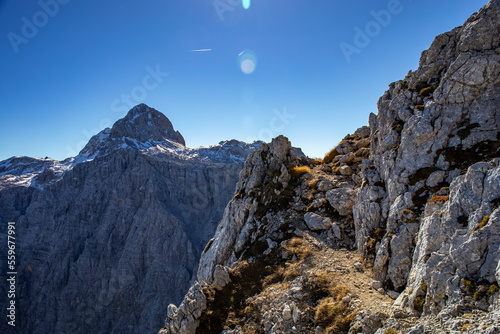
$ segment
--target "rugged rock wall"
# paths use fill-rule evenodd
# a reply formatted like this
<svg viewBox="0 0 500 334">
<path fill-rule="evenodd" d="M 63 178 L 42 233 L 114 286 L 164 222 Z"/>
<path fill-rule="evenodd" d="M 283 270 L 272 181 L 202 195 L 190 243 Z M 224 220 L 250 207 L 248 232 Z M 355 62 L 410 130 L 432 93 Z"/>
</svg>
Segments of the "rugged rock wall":
<svg viewBox="0 0 500 334">
<path fill-rule="evenodd" d="M 369 129 L 365 127 L 348 137 L 336 149 L 330 165 L 306 158 L 299 159 L 287 138 L 280 136 L 250 154 L 240 175 L 240 180 L 237 185 L 235 195 L 227 207 L 213 239 L 208 243 L 201 257 L 197 281 L 192 287 L 179 307 L 170 304 L 167 313 L 166 327 L 160 333 L 196 333 L 215 332 L 222 330 L 226 317 L 231 317 L 231 312 L 219 308 L 229 308 L 227 304 L 232 304 L 235 311 L 248 305 L 254 305 L 247 298 L 259 299 L 264 305 L 269 299 L 262 283 L 277 275 L 278 281 L 288 274 L 280 274 L 282 264 L 288 260 L 294 263 L 298 259 L 286 252 L 283 247 L 295 236 L 305 237 L 310 232 L 324 243 L 331 246 L 352 248 L 354 244 L 353 207 L 356 201 L 356 192 L 361 184 L 361 161 L 368 157 Z M 313 318 L 303 315 L 312 313 L 310 305 L 319 299 L 307 290 L 316 288 L 310 280 L 299 278 L 293 283 L 296 292 L 303 292 L 302 305 L 291 309 L 289 305 L 300 302 L 289 300 L 279 293 L 275 300 L 278 305 L 269 306 L 266 312 L 262 311 L 263 322 L 254 324 L 252 328 L 264 328 L 289 332 L 301 316 L 301 330 L 311 331 L 315 326 Z M 231 333 L 244 333 L 251 329 L 237 326 Z M 283 321 L 280 317 L 283 307 L 288 307 L 286 313 L 291 315 Z M 237 273 L 243 266 L 246 274 Z M 317 267 L 309 271 L 317 273 Z"/>
<path fill-rule="evenodd" d="M 438 312 L 448 305 L 458 308 L 466 295 L 462 279 L 490 286 L 496 283 L 495 272 L 500 256 L 498 237 L 498 206 L 500 199 L 500 185 L 498 163 L 500 141 L 500 1 L 490 1 L 486 6 L 467 20 L 463 26 L 436 37 L 428 51 L 423 51 L 418 71 L 410 72 L 404 80 L 393 83 L 378 103 L 379 115 L 370 115 L 371 141 L 371 161 L 366 162 L 364 168 L 365 185 L 358 194 L 358 204 L 354 207 L 359 252 L 373 266 L 374 276 L 389 289 L 404 292 L 396 304 L 416 313 Z M 481 298 L 471 304 L 487 310 L 485 298 Z M 381 230 L 386 234 L 382 237 L 375 237 Z"/>
<path fill-rule="evenodd" d="M 435 38 L 429 50 L 423 52 L 419 68 L 400 81 L 392 83 L 378 103 L 379 113 L 370 115 L 370 128 L 360 128 L 354 136 L 348 136 L 322 161 L 297 160 L 288 151 L 291 146 L 282 136 L 250 156 L 240 177 L 236 195 L 226 209 L 224 218 L 202 256 L 197 283 L 193 285 L 179 308 L 170 304 L 165 326 L 159 333 L 202 333 L 207 327 L 207 317 L 224 317 L 226 333 L 243 333 L 249 330 L 247 324 L 254 322 L 253 330 L 273 333 L 302 331 L 321 333 L 433 333 L 455 331 L 497 333 L 500 329 L 499 315 L 500 251 L 500 1 L 492 0 L 462 26 Z M 316 315 L 300 324 L 292 314 L 310 314 L 307 310 L 318 306 L 323 301 L 309 298 L 310 304 L 302 306 L 302 313 L 285 303 L 293 294 L 316 296 L 303 290 L 313 279 L 303 268 L 318 268 L 318 262 L 287 259 L 287 244 L 293 236 L 312 241 L 316 248 L 324 251 L 324 246 L 356 248 L 362 262 L 354 265 L 356 272 L 371 271 L 374 280 L 370 288 L 395 300 L 392 308 L 380 312 L 379 304 L 364 305 L 361 311 L 352 301 L 356 296 L 346 296 L 340 301 L 330 297 L 332 311 L 351 306 L 350 328 L 325 329 Z M 280 260 L 286 268 L 296 264 L 302 269 L 300 278 L 267 286 L 260 284 L 256 291 L 250 291 L 240 303 L 247 308 L 238 311 L 237 306 L 221 313 L 213 308 L 224 293 L 233 296 L 237 287 L 247 286 L 241 275 L 242 267 L 260 268 L 265 278 L 250 275 L 246 280 L 269 280 L 267 268 L 280 268 Z M 306 176 L 294 180 L 290 166 L 306 163 Z M 273 258 L 275 249 L 283 251 L 285 256 Z M 278 301 L 269 297 L 280 290 Z M 326 170 L 330 181 L 320 179 Z M 369 300 L 371 292 L 363 296 Z"/>
<path fill-rule="evenodd" d="M 279 137 L 270 144 L 265 144 L 257 151 L 250 154 L 241 173 L 233 200 L 228 204 L 214 237 L 207 245 L 201 257 L 198 272 L 198 280 L 202 283 L 193 285 L 179 308 L 170 304 L 168 312 L 168 331 L 174 333 L 194 333 L 198 326 L 200 317 L 207 306 L 206 297 L 202 288 L 213 284 L 216 289 L 221 289 L 230 282 L 229 270 L 238 260 L 236 254 L 244 251 L 257 228 L 259 221 L 255 219 L 255 214 L 259 207 L 275 204 L 277 197 L 286 189 L 291 178 L 288 167 L 292 163 L 297 162 L 297 155 L 286 138 Z M 263 184 L 268 185 L 272 183 L 277 185 L 276 193 L 270 193 L 264 203 L 259 203 L 255 196 L 266 196 L 266 194 L 256 194 Z M 265 189 L 260 189 L 263 193 Z M 248 196 L 251 192 L 253 196 Z"/>
<path fill-rule="evenodd" d="M 251 145 L 233 141 L 195 150 L 184 147 L 184 140 L 164 115 L 144 105 L 135 108 L 122 120 L 93 138 L 78 157 L 59 162 L 48 159 L 14 158 L 0 163 L 0 216 L 2 229 L 0 251 L 6 255 L 6 222 L 16 222 L 17 248 L 17 333 L 153 333 L 161 325 L 164 311 L 170 302 L 180 302 L 196 274 L 198 260 L 204 246 L 212 236 L 226 206 L 231 198 L 246 156 L 261 143 Z M 2 316 L 5 320 L 7 291 L 1 290 Z M 0 326 L 1 333 L 15 333 L 3 320 Z M 1 280 L 5 283 L 6 261 L 1 262 Z"/>
</svg>

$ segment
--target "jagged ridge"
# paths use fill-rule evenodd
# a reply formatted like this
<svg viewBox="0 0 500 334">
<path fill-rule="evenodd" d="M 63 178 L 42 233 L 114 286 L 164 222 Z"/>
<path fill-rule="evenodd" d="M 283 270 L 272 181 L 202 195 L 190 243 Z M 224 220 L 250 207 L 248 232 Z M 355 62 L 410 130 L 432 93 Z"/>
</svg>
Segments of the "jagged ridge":
<svg viewBox="0 0 500 334">
<path fill-rule="evenodd" d="M 180 307 L 169 306 L 165 328 L 159 333 L 234 333 L 287 332 L 411 333 L 461 331 L 494 333 L 500 329 L 498 286 L 500 279 L 500 160 L 499 148 L 500 132 L 500 1 L 492 0 L 462 26 L 437 37 L 428 50 L 422 53 L 419 69 L 400 81 L 393 83 L 378 103 L 379 115 L 370 114 L 370 130 L 360 129 L 357 135 L 347 136 L 324 161 L 298 160 L 286 154 L 291 146 L 285 138 L 278 138 L 248 158 L 234 197 L 228 206 L 214 238 L 206 247 L 201 260 L 197 283 L 193 285 Z M 347 261 L 340 248 L 354 246 L 361 261 L 339 272 L 322 254 Z M 339 294 L 339 287 L 331 286 L 318 297 L 316 280 L 326 269 L 331 283 L 341 276 L 351 292 Z M 303 258 L 297 253 L 290 259 L 290 244 L 301 245 L 312 253 Z M 392 307 L 382 306 L 389 301 L 369 299 L 373 292 L 396 299 Z M 363 286 L 364 274 L 372 272 L 371 286 Z M 237 299 L 218 310 L 228 295 Z M 338 314 L 349 320 L 348 326 L 337 319 Z M 368 153 L 362 149 L 366 138 L 369 146 Z M 293 267 L 298 276 L 285 272 Z M 259 275 L 243 275 L 259 270 Z"/>
</svg>

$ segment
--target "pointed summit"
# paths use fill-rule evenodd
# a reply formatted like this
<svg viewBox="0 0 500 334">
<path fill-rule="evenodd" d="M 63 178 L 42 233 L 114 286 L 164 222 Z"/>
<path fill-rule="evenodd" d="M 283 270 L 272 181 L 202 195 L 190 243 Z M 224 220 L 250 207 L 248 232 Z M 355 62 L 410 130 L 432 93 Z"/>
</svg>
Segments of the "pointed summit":
<svg viewBox="0 0 500 334">
<path fill-rule="evenodd" d="M 82 161 L 92 159 L 98 155 L 106 154 L 117 149 L 128 147 L 142 149 L 158 145 L 182 148 L 186 145 L 183 137 L 179 132 L 175 130 L 169 119 L 163 114 L 155 109 L 150 107 L 145 104 L 139 104 L 130 110 L 126 116 L 115 123 L 112 128 L 106 128 L 96 135 L 94 135 L 76 158 L 77 161 Z"/>
<path fill-rule="evenodd" d="M 140 143 L 153 142 L 160 142 L 167 139 L 185 146 L 185 141 L 182 135 L 174 129 L 173 125 L 167 117 L 158 111 L 144 104 L 139 104 L 130 110 L 126 117 L 119 120 L 114 124 L 110 132 L 110 138 L 128 138 L 136 140 Z"/>
</svg>

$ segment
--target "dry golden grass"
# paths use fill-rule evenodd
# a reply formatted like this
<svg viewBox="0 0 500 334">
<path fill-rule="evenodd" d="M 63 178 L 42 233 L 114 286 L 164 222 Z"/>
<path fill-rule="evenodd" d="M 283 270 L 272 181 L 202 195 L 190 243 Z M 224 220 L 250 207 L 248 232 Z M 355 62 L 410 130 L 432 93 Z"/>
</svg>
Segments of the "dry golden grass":
<svg viewBox="0 0 500 334">
<path fill-rule="evenodd" d="M 429 203 L 434 203 L 441 202 L 443 203 L 449 200 L 449 196 L 437 196 L 437 195 L 433 197 L 429 200 Z"/>
<path fill-rule="evenodd" d="M 291 170 L 291 172 L 292 176 L 297 178 L 305 174 L 310 173 L 311 173 L 311 171 L 310 167 L 306 166 L 294 166 Z"/>
<path fill-rule="evenodd" d="M 298 276 L 302 275 L 302 268 L 301 266 L 304 262 L 311 254 L 311 250 L 307 244 L 302 238 L 293 237 L 284 247 L 290 257 L 296 257 L 296 261 L 289 261 L 285 263 L 285 267 L 282 276 L 285 281 L 291 280 Z"/>
<path fill-rule="evenodd" d="M 385 334 L 398 334 L 400 333 L 392 328 L 389 328 L 385 330 L 384 333 Z"/>
<path fill-rule="evenodd" d="M 467 331 L 470 326 L 471 328 L 472 324 L 468 323 L 464 324 L 461 328 L 461 331 Z"/>
<path fill-rule="evenodd" d="M 296 255 L 299 261 L 303 261 L 311 254 L 311 250 L 307 244 L 304 240 L 300 238 L 294 237 L 284 246 L 285 250 L 289 253 L 290 256 Z"/>
<path fill-rule="evenodd" d="M 331 163 L 336 156 L 339 155 L 335 148 L 328 152 L 323 159 L 323 163 Z"/>
<path fill-rule="evenodd" d="M 295 256 L 296 260 L 292 260 L 288 261 L 283 265 L 277 266 L 274 272 L 266 277 L 263 282 L 263 286 L 268 286 L 277 283 L 285 281 L 289 281 L 303 274 L 301 266 L 304 262 L 311 254 L 311 250 L 303 239 L 295 237 L 288 241 L 283 247 L 289 255 L 287 256 L 291 259 Z"/>
<path fill-rule="evenodd" d="M 328 297 L 321 299 L 315 309 L 315 322 L 316 324 L 327 328 L 326 333 L 336 333 L 349 330 L 350 323 L 354 320 L 356 312 L 350 312 L 349 303 L 345 302 L 342 299 L 348 294 L 349 290 L 336 282 L 334 275 L 326 271 L 322 271 L 313 275 L 312 280 L 317 289 L 328 294 Z"/>
<path fill-rule="evenodd" d="M 483 218 L 481 222 L 478 226 L 476 230 L 482 229 L 482 228 L 488 224 L 490 217 L 489 215 Z"/>
<path fill-rule="evenodd" d="M 337 284 L 335 277 L 335 275 L 329 272 L 325 271 L 316 272 L 311 279 L 317 289 L 327 293 L 332 297 L 334 297 L 336 301 L 339 301 L 349 292 L 348 289 L 341 285 Z"/>
<path fill-rule="evenodd" d="M 316 190 L 317 188 L 317 184 L 318 184 L 320 180 L 318 179 L 314 179 L 314 180 L 309 181 L 307 185 L 309 189 Z"/>
<path fill-rule="evenodd" d="M 285 265 L 286 267 L 283 274 L 283 278 L 286 282 L 292 280 L 297 277 L 302 275 L 301 263 L 295 263 L 287 262 Z"/>
<path fill-rule="evenodd" d="M 327 326 L 334 322 L 336 316 L 342 313 L 343 309 L 342 302 L 336 302 L 334 298 L 328 297 L 321 300 L 316 308 L 315 317 L 315 323 L 322 326 Z"/>
<path fill-rule="evenodd" d="M 317 166 L 323 164 L 323 160 L 321 159 L 316 158 L 316 159 L 313 160 L 310 164 L 313 166 Z"/>
</svg>

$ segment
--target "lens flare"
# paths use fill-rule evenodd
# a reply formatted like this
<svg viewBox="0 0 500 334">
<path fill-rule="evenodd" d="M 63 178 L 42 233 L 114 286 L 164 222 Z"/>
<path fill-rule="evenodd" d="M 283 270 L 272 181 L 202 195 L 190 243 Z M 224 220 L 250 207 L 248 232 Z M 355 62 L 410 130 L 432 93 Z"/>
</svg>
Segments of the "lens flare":
<svg viewBox="0 0 500 334">
<path fill-rule="evenodd" d="M 242 4 L 244 9 L 249 9 L 249 8 L 251 4 L 251 0 L 242 0 Z"/>
<path fill-rule="evenodd" d="M 246 74 L 251 74 L 255 71 L 257 64 L 257 58 L 254 52 L 250 50 L 245 50 L 239 54 L 238 60 L 239 66 L 242 72 Z"/>
</svg>

